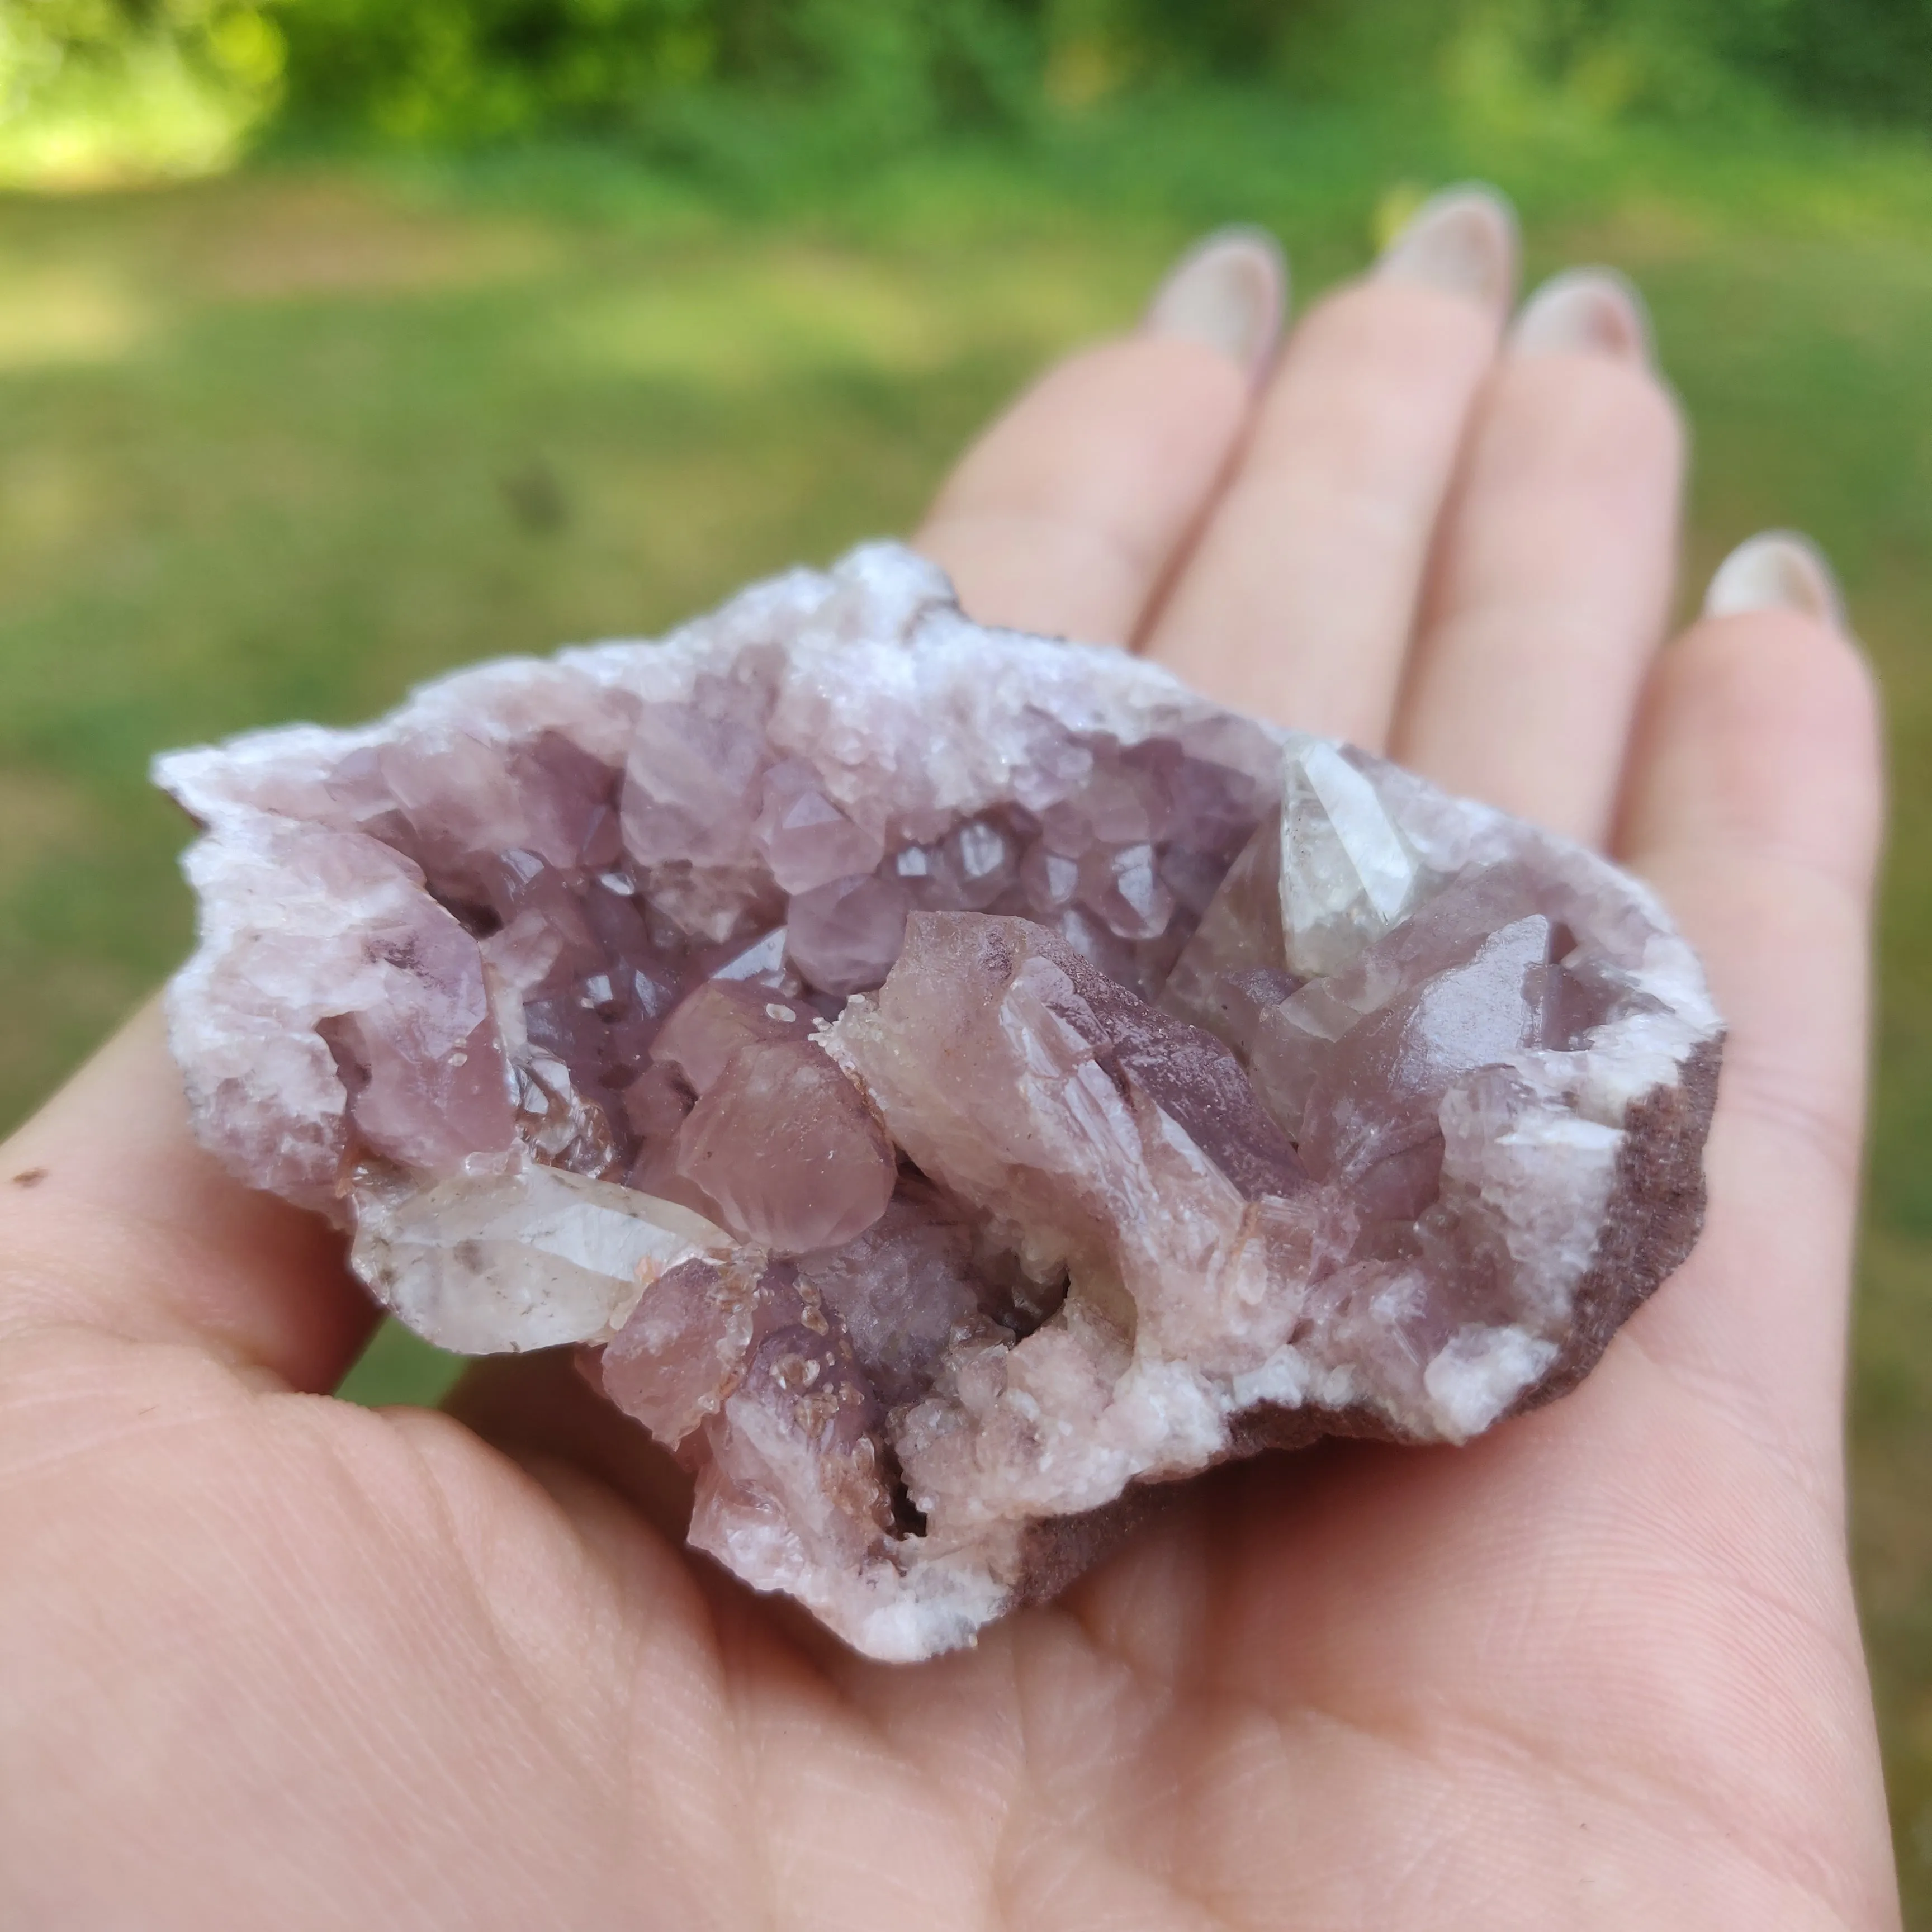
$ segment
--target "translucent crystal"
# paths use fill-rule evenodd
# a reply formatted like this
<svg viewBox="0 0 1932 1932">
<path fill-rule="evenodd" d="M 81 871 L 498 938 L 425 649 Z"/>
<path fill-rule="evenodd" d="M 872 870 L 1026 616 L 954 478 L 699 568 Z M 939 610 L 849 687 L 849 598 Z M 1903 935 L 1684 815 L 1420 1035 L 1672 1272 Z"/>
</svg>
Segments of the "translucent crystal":
<svg viewBox="0 0 1932 1932">
<path fill-rule="evenodd" d="M 237 1173 L 350 1226 L 352 1266 L 381 1301 L 430 1340 L 470 1353 L 577 1344 L 602 1392 L 695 1473 L 692 1540 L 756 1588 L 787 1591 L 869 1654 L 908 1660 L 970 1641 L 990 1618 L 1065 1582 L 1151 1484 L 1328 1431 L 1457 1442 L 1572 1384 L 1694 1240 L 1720 1032 L 1694 959 L 1645 889 L 1593 856 L 1358 751 L 1238 717 L 1135 657 L 973 626 L 929 564 L 884 545 L 758 586 L 668 639 L 480 666 L 424 689 L 392 718 L 357 733 L 296 728 L 162 760 L 159 776 L 205 829 L 186 862 L 201 902 L 201 945 L 170 992 L 171 1028 L 200 1135 Z"/>
<path fill-rule="evenodd" d="M 842 878 L 793 898 L 788 916 L 788 957 L 809 984 L 827 993 L 845 994 L 876 986 L 883 980 L 899 949 L 910 902 L 908 892 L 898 880 L 862 874 Z"/>
<path fill-rule="evenodd" d="M 739 1381 L 704 1428 L 709 1456 L 701 1472 L 691 1531 L 692 1542 L 736 1568 L 757 1561 L 796 1573 L 824 1568 L 856 1568 L 882 1555 L 894 1522 L 880 1435 L 882 1414 L 836 1314 L 791 1264 L 775 1262 L 760 1275 L 752 1301 L 752 1330 Z"/>
<path fill-rule="evenodd" d="M 352 1265 L 388 1309 L 426 1339 L 454 1353 L 479 1354 L 601 1340 L 626 1319 L 652 1278 L 698 1256 L 726 1252 L 730 1244 L 723 1232 L 676 1205 L 514 1156 L 500 1166 L 460 1172 L 425 1188 L 410 1187 L 379 1170 L 358 1178 L 350 1192 L 357 1214 Z"/>
<path fill-rule="evenodd" d="M 1418 880 L 1418 866 L 1372 784 L 1339 748 L 1324 741 L 1299 736 L 1292 740 L 1284 771 L 1282 808 L 1280 885 L 1282 925 L 1288 941 L 1287 970 L 1306 976 L 1331 974 L 1349 964 L 1367 944 L 1389 929 L 1409 904 Z"/>
<path fill-rule="evenodd" d="M 646 1286 L 633 1311 L 598 1359 L 600 1384 L 614 1402 L 667 1444 L 678 1444 L 722 1407 L 724 1397 L 737 1383 L 752 1341 L 754 1283 L 741 1268 L 720 1262 L 691 1259 L 665 1271 Z"/>
<path fill-rule="evenodd" d="M 756 838 L 777 884 L 788 892 L 801 892 L 842 878 L 872 871 L 884 854 L 880 835 L 857 825 L 828 799 L 813 767 L 803 759 L 784 759 L 766 771 L 763 779 L 763 808 L 754 828 Z"/>
<path fill-rule="evenodd" d="M 698 986 L 675 1009 L 649 1047 L 650 1059 L 680 1077 L 694 1095 L 704 1095 L 715 1084 L 740 1048 L 754 1044 L 806 1042 L 818 1016 L 799 998 L 787 998 L 752 980 L 712 978 Z"/>
<path fill-rule="evenodd" d="M 742 1240 L 785 1253 L 839 1246 L 860 1234 L 883 1214 L 893 1191 L 896 1169 L 892 1144 L 848 1081 L 820 1048 L 809 1043 L 776 1042 L 742 1046 L 699 1097 L 675 1136 L 678 1171 L 716 1205 L 718 1220 Z"/>
</svg>

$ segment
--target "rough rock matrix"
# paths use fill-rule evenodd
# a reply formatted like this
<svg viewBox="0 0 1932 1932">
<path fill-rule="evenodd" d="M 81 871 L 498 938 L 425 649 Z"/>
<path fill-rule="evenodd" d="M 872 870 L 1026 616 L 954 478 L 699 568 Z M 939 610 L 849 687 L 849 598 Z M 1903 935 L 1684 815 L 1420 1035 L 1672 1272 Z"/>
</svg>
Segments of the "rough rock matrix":
<svg viewBox="0 0 1932 1932">
<path fill-rule="evenodd" d="M 698 1472 L 691 1540 L 758 1588 L 790 1592 L 857 1648 L 883 1659 L 928 1657 L 1068 1577 L 1145 1490 L 1264 1444 L 1339 1432 L 1456 1443 L 1572 1384 L 1696 1238 L 1720 1030 L 1695 958 L 1646 889 L 1588 852 L 1352 749 L 1231 715 L 1130 655 L 976 627 L 931 566 L 885 545 L 762 584 L 669 638 L 482 665 L 428 686 L 388 720 L 355 732 L 296 726 L 162 758 L 158 777 L 206 830 L 185 861 L 201 902 L 201 946 L 171 989 L 172 1035 L 201 1137 L 238 1174 L 351 1227 L 354 1268 L 383 1304 L 432 1342 L 472 1354 L 581 1343 L 601 1389 Z"/>
</svg>

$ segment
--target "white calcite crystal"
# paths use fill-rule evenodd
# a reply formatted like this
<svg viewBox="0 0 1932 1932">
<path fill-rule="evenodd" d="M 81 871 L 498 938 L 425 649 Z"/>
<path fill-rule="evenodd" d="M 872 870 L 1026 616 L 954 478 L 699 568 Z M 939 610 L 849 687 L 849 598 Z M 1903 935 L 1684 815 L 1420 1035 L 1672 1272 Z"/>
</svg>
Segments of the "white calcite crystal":
<svg viewBox="0 0 1932 1932">
<path fill-rule="evenodd" d="M 353 732 L 296 727 L 162 758 L 157 776 L 205 830 L 186 862 L 201 903 L 201 946 L 171 989 L 172 1033 L 200 1136 L 238 1174 L 350 1227 L 353 1267 L 385 1306 L 430 1342 L 470 1354 L 580 1344 L 604 1393 L 698 1472 L 691 1539 L 755 1587 L 790 1592 L 862 1652 L 915 1660 L 967 1642 L 992 1618 L 1059 1587 L 1175 1479 L 1258 1448 L 1340 1432 L 1455 1444 L 1572 1385 L 1696 1238 L 1720 1031 L 1695 958 L 1646 888 L 1591 854 L 1353 749 L 1239 718 L 1132 656 L 976 626 L 932 566 L 882 544 L 759 586 L 670 638 L 483 665 L 430 685 L 388 719 Z"/>
</svg>

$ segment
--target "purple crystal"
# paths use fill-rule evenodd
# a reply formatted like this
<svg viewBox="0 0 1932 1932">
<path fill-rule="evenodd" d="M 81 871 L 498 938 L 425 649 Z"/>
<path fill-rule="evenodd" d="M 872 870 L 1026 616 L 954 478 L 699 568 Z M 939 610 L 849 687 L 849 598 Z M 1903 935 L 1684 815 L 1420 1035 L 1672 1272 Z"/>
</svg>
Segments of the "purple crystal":
<svg viewBox="0 0 1932 1932">
<path fill-rule="evenodd" d="M 759 1279 L 752 1302 L 752 1331 L 738 1382 L 704 1430 L 708 1455 L 700 1473 L 690 1540 L 735 1568 L 778 1561 L 848 1570 L 882 1559 L 895 1518 L 881 1444 L 882 1413 L 836 1313 L 790 1263 L 776 1262 Z"/>
<path fill-rule="evenodd" d="M 741 1240 L 787 1254 L 836 1246 L 858 1236 L 883 1214 L 892 1192 L 896 1170 L 893 1146 L 850 1083 L 817 1046 L 781 1042 L 741 1046 L 702 1095 L 676 1134 L 674 1159 L 678 1172 L 714 1204 L 719 1222 Z"/>
<path fill-rule="evenodd" d="M 778 886 L 795 894 L 874 868 L 883 855 L 883 841 L 878 832 L 862 830 L 830 801 L 812 766 L 802 759 L 789 758 L 770 767 L 763 776 L 763 808 L 755 827 L 756 839 Z"/>
<path fill-rule="evenodd" d="M 764 1043 L 802 1043 L 808 1040 L 815 1016 L 809 1008 L 749 979 L 714 977 L 701 983 L 676 1007 L 649 1048 L 650 1060 L 680 1077 L 694 1095 L 704 1095 L 716 1083 L 735 1054 L 746 1046 Z"/>
<path fill-rule="evenodd" d="M 737 1383 L 752 1339 L 753 1287 L 740 1271 L 706 1261 L 692 1260 L 668 1270 L 648 1286 L 633 1312 L 601 1354 L 600 1384 L 616 1404 L 668 1444 L 679 1444 L 722 1408 L 724 1397 Z"/>
<path fill-rule="evenodd" d="M 974 627 L 928 566 L 882 546 L 760 586 L 668 640 L 480 667 L 424 690 L 391 720 L 357 734 L 298 728 L 164 759 L 160 778 L 206 830 L 186 862 L 201 897 L 202 945 L 172 989 L 172 1032 L 202 1138 L 244 1177 L 350 1224 L 356 1272 L 419 1334 L 466 1352 L 585 1343 L 604 1393 L 697 1472 L 692 1539 L 756 1586 L 789 1592 L 874 1656 L 929 1656 L 1072 1574 L 1142 1486 L 1329 1430 L 1457 1442 L 1571 1385 L 1694 1239 L 1720 1030 L 1694 958 L 1645 889 L 1591 854 L 1349 748 L 1241 719 L 1129 656 Z"/>
<path fill-rule="evenodd" d="M 899 880 L 862 874 L 841 878 L 793 897 L 788 914 L 788 958 L 809 984 L 826 992 L 843 994 L 875 987 L 884 980 L 901 946 L 910 896 Z"/>
<path fill-rule="evenodd" d="M 962 1329 L 991 1333 L 988 1324 L 1000 1323 L 1015 1334 L 1031 1329 L 1044 1312 L 1008 1257 L 979 1252 L 974 1216 L 916 1174 L 903 1180 L 880 1219 L 848 1244 L 802 1260 L 802 1272 L 841 1316 L 859 1360 L 880 1400 L 891 1408 L 915 1400 L 931 1388 L 950 1343 Z"/>
</svg>

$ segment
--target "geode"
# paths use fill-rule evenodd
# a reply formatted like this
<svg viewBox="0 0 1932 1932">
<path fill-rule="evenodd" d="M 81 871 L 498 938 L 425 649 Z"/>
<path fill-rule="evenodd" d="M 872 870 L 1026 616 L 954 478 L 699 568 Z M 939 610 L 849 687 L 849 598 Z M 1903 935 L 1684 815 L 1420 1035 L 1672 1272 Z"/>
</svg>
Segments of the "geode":
<svg viewBox="0 0 1932 1932">
<path fill-rule="evenodd" d="M 1721 1030 L 1694 956 L 1646 887 L 1589 852 L 1350 748 L 1232 715 L 1130 654 L 976 626 L 934 567 L 894 545 L 766 582 L 668 638 L 486 664 L 442 679 L 368 729 L 285 728 L 161 758 L 158 778 L 206 830 L 184 862 L 200 900 L 200 947 L 172 986 L 171 1031 L 200 1136 L 237 1174 L 352 1228 L 353 1268 L 386 1309 L 433 1343 L 470 1354 L 582 1344 L 590 1378 L 696 1474 L 690 1540 L 756 1588 L 790 1592 L 862 1652 L 914 1660 L 968 1642 L 992 1618 L 1061 1586 L 1159 1486 L 1261 1446 L 1339 1433 L 1455 1444 L 1570 1387 L 1696 1238 Z"/>
</svg>

